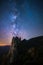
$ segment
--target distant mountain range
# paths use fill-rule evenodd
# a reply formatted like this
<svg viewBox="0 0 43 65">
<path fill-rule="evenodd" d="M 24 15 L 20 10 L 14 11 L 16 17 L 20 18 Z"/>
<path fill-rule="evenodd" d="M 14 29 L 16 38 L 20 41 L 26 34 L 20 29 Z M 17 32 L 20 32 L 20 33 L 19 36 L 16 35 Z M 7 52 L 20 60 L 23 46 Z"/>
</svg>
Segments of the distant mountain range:
<svg viewBox="0 0 43 65">
<path fill-rule="evenodd" d="M 7 53 L 9 50 L 10 46 L 0 46 L 0 55 L 3 54 Z"/>
</svg>

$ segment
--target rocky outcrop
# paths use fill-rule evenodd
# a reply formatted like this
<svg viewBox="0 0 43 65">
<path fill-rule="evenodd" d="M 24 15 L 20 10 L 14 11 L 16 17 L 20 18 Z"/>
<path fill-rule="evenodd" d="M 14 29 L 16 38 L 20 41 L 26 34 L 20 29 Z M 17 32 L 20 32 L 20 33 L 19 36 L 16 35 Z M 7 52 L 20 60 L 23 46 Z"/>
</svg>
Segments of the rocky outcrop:
<svg viewBox="0 0 43 65">
<path fill-rule="evenodd" d="M 25 40 L 21 40 L 21 38 L 15 37 L 13 37 L 10 49 L 9 48 L 9 53 L 7 55 L 7 60 L 6 65 L 19 65 L 17 64 L 21 65 L 25 65 L 33 63 L 39 63 L 39 60 L 41 64 L 43 61 L 43 36 L 41 36 L 39 37 L 33 38 L 29 40 L 23 39 Z M 42 59 L 41 57 L 42 54 Z M 42 47 L 41 48 L 41 46 L 42 46 Z M 42 51 L 42 52 L 41 53 L 41 51 Z M 41 59 L 41 60 L 40 61 L 40 59 Z M 5 65 L 5 64 L 4 63 L 4 65 Z"/>
</svg>

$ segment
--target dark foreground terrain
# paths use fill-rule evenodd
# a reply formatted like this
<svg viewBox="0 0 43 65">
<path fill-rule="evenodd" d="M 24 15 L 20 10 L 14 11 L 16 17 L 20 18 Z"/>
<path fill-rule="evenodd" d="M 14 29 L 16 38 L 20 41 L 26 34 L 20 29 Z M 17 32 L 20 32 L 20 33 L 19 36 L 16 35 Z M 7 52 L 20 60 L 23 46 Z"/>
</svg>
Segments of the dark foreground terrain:
<svg viewBox="0 0 43 65">
<path fill-rule="evenodd" d="M 2 48 L 4 47 L 0 47 L 0 65 L 23 65 L 36 64 L 41 64 L 39 65 L 43 64 L 43 36 L 38 36 L 40 37 L 36 37 L 29 40 L 23 39 L 25 40 L 21 40 L 21 38 L 15 37 L 13 37 L 11 45 L 11 47 L 5 46 L 7 47 Z"/>
</svg>

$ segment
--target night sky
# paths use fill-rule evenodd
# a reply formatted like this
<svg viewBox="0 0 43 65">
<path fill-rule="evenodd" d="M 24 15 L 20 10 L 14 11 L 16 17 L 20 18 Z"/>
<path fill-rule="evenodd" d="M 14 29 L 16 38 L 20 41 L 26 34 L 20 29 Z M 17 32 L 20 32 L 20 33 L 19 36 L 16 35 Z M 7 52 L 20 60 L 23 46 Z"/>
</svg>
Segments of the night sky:
<svg viewBox="0 0 43 65">
<path fill-rule="evenodd" d="M 3 44 L 1 45 L 6 44 L 10 44 L 11 42 L 12 37 L 14 36 L 18 36 L 22 38 L 22 39 L 26 38 L 24 39 L 28 39 L 38 36 L 42 36 L 43 34 L 43 0 L 0 0 L 0 45 Z"/>
</svg>

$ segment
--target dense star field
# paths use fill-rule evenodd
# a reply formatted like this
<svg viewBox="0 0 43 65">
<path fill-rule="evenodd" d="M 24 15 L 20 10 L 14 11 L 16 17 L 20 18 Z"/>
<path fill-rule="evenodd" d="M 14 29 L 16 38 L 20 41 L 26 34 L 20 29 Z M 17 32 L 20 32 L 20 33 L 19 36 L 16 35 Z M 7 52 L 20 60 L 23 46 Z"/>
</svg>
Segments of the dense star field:
<svg viewBox="0 0 43 65">
<path fill-rule="evenodd" d="M 12 37 L 17 35 L 18 36 L 22 38 L 22 39 L 26 38 L 24 39 L 28 39 L 38 36 L 42 35 L 41 36 L 43 35 L 43 0 L 0 0 L 0 46 L 1 44 L 4 45 L 2 44 L 6 45 L 5 44 L 9 45 L 11 42 Z"/>
</svg>

